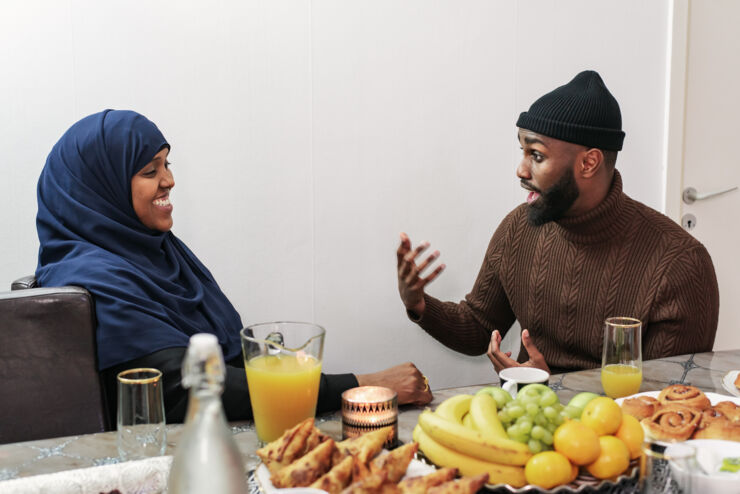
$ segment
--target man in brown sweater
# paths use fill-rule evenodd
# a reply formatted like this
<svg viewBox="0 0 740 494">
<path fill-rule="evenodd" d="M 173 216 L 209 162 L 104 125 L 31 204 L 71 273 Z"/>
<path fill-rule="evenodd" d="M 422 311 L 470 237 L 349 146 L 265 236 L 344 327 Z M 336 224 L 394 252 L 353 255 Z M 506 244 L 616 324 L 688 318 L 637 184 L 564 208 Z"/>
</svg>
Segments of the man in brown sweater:
<svg viewBox="0 0 740 494">
<path fill-rule="evenodd" d="M 472 356 L 487 353 L 497 371 L 515 365 L 535 366 L 555 373 L 601 366 L 604 320 L 611 316 L 632 316 L 643 322 L 643 358 L 647 360 L 672 355 L 712 350 L 718 320 L 719 298 L 717 282 L 711 259 L 703 245 L 664 215 L 625 195 L 615 163 L 624 138 L 619 105 L 596 72 L 584 71 L 570 82 L 541 97 L 517 119 L 518 137 L 524 154 L 516 172 L 528 194 L 526 202 L 509 213 L 494 233 L 473 289 L 460 303 L 442 302 L 424 293 L 424 286 L 439 276 L 444 264 L 425 276 L 421 273 L 440 255 L 436 251 L 417 264 L 417 259 L 428 246 L 425 242 L 414 249 L 404 233 L 397 253 L 399 290 L 410 318 L 436 339 L 452 349 Z M 499 349 L 499 343 L 516 319 L 521 323 L 523 345 L 517 362 Z"/>
</svg>

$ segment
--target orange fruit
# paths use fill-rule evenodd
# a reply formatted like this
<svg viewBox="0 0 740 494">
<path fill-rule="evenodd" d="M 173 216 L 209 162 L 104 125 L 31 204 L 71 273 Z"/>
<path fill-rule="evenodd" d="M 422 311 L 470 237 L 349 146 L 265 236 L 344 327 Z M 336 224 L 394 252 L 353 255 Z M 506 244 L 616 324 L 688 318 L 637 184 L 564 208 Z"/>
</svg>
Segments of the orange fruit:
<svg viewBox="0 0 740 494">
<path fill-rule="evenodd" d="M 644 440 L 644 431 L 639 421 L 633 416 L 625 414 L 622 418 L 622 422 L 615 435 L 618 438 L 624 442 L 628 448 L 631 459 L 637 459 L 641 454 L 641 447 Z"/>
<path fill-rule="evenodd" d="M 614 436 L 606 435 L 599 437 L 601 452 L 598 458 L 592 463 L 586 466 L 589 473 L 595 477 L 601 479 L 613 478 L 624 472 L 628 468 L 630 459 L 630 453 L 626 443 Z"/>
<path fill-rule="evenodd" d="M 591 463 L 597 459 L 600 453 L 600 447 L 598 435 L 593 430 L 582 423 L 574 420 L 568 420 L 557 428 L 553 436 L 554 444 L 554 449 L 567 457 L 570 461 L 576 465 L 585 465 Z"/>
<path fill-rule="evenodd" d="M 608 435 L 612 435 L 618 430 L 622 420 L 622 411 L 619 405 L 612 399 L 608 397 L 599 397 L 590 401 L 583 410 L 581 417 L 581 422 L 585 425 L 593 430 L 599 436 Z"/>
<path fill-rule="evenodd" d="M 566 456 L 554 451 L 545 451 L 533 455 L 527 462 L 525 466 L 525 477 L 528 483 L 539 486 L 545 489 L 549 489 L 556 486 L 569 483 L 572 475 L 572 467 Z"/>
<path fill-rule="evenodd" d="M 571 464 L 572 471 L 570 481 L 569 479 L 569 483 L 571 483 L 575 481 L 578 476 L 579 472 L 579 468 L 577 465 L 573 464 Z"/>
</svg>

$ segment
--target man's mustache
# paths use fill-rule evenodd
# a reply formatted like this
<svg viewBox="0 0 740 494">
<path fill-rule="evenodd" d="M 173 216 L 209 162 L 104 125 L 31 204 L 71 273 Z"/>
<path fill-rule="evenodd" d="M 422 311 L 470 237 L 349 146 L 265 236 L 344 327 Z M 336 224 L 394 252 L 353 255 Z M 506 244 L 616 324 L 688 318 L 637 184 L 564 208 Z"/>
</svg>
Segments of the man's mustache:
<svg viewBox="0 0 740 494">
<path fill-rule="evenodd" d="M 527 190 L 536 192 L 541 194 L 542 192 L 538 188 L 534 186 L 526 180 L 522 179 L 521 178 L 520 183 L 521 187 Z"/>
</svg>

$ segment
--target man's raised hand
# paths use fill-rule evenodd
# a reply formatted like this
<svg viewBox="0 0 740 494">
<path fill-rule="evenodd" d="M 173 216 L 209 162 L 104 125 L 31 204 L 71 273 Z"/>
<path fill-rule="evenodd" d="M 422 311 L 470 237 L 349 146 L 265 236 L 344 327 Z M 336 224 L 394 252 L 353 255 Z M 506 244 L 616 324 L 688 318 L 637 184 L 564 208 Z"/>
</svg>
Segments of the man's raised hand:
<svg viewBox="0 0 740 494">
<path fill-rule="evenodd" d="M 416 258 L 429 247 L 429 242 L 423 242 L 412 250 L 409 237 L 403 232 L 400 236 L 401 241 L 397 251 L 398 277 L 399 292 L 403 303 L 407 309 L 419 316 L 423 314 L 425 308 L 424 295 L 424 287 L 438 276 L 446 266 L 441 264 L 425 277 L 420 273 L 439 257 L 439 251 L 435 251 L 428 256 L 417 266 Z"/>
</svg>

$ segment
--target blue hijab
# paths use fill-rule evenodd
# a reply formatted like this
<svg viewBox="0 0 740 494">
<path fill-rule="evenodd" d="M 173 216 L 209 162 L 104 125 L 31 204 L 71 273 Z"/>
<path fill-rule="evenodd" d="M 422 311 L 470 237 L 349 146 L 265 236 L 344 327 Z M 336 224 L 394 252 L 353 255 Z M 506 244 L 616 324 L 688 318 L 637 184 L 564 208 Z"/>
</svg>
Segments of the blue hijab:
<svg viewBox="0 0 740 494">
<path fill-rule="evenodd" d="M 97 320 L 97 337 L 98 364 L 100 370 L 171 347 L 187 347 L 190 335 L 204 331 L 217 336 L 227 360 L 240 354 L 239 330 L 242 326 L 239 315 L 218 286 L 212 275 L 183 242 L 170 232 L 165 233 L 149 229 L 138 218 L 133 208 L 131 196 L 131 179 L 164 147 L 170 147 L 157 127 L 145 117 L 135 112 L 106 110 L 84 118 L 72 126 L 51 150 L 39 180 L 37 225 L 40 247 L 36 276 L 40 286 L 74 285 L 84 287 L 94 295 Z"/>
</svg>

